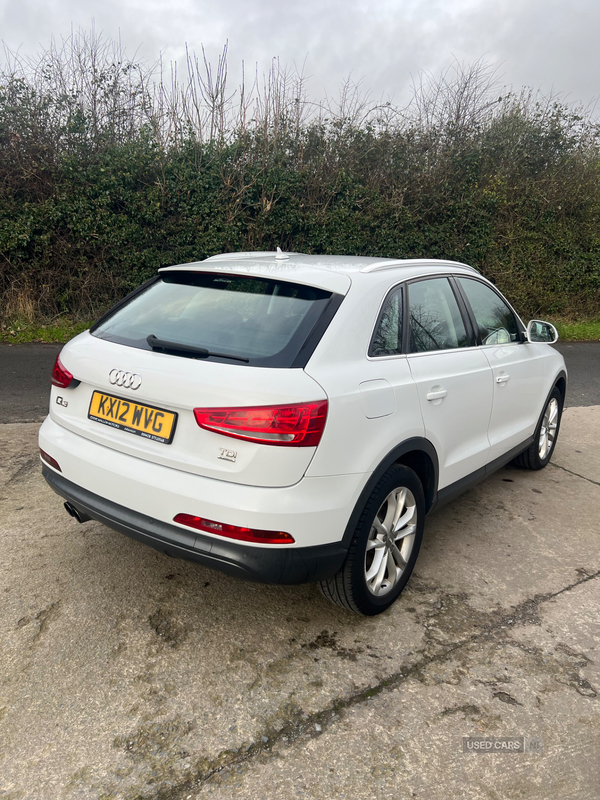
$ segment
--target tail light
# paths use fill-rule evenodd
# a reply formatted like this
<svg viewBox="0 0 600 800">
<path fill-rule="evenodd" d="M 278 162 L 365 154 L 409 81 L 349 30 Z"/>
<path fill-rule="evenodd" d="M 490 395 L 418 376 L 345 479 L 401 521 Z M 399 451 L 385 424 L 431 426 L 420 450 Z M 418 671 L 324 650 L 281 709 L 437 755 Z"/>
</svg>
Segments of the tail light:
<svg viewBox="0 0 600 800">
<path fill-rule="evenodd" d="M 314 447 L 318 445 L 325 427 L 328 405 L 327 401 L 287 405 L 226 408 L 195 408 L 194 413 L 197 424 L 204 429 L 239 439 L 277 446 Z"/>
<path fill-rule="evenodd" d="M 65 368 L 61 362 L 59 356 L 57 355 L 52 373 L 52 384 L 61 388 L 67 388 L 73 380 L 73 375 L 67 370 Z"/>
<path fill-rule="evenodd" d="M 274 544 L 292 544 L 296 540 L 287 532 L 252 529 L 218 522 L 183 513 L 174 516 L 174 522 L 199 530 L 233 539 L 255 543 Z"/>
</svg>

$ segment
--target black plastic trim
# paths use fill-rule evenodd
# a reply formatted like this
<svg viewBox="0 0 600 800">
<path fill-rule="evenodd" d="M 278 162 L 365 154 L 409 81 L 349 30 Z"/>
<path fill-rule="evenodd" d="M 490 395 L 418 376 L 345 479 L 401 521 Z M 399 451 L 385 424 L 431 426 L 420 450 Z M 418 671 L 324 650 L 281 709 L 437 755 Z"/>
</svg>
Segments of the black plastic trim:
<svg viewBox="0 0 600 800">
<path fill-rule="evenodd" d="M 305 368 L 328 327 L 346 296 L 335 293 L 332 293 L 327 305 L 322 312 L 312 329 L 308 334 L 293 361 L 290 368 Z"/>
<path fill-rule="evenodd" d="M 166 555 L 196 562 L 238 578 L 276 584 L 297 584 L 317 581 L 333 576 L 340 568 L 348 552 L 340 542 L 310 547 L 259 548 L 225 539 L 221 540 L 157 520 L 117 504 L 78 486 L 43 464 L 43 476 L 54 491 L 69 502 L 79 512 L 131 538 L 150 546 Z"/>
<path fill-rule="evenodd" d="M 458 276 L 450 275 L 449 281 L 460 311 L 467 334 L 469 337 L 469 347 L 477 346 L 478 342 L 478 332 L 474 326 L 474 322 L 469 309 L 466 305 L 464 295 L 457 280 Z"/>
<path fill-rule="evenodd" d="M 548 396 L 547 403 L 553 389 L 557 387 L 559 380 L 564 380 L 565 386 L 565 390 L 563 394 L 563 410 L 566 405 L 566 398 L 568 386 L 568 376 L 565 370 L 562 370 L 556 375 L 552 389 Z"/>
<path fill-rule="evenodd" d="M 410 311 L 408 294 L 409 296 L 409 282 L 404 280 L 402 297 L 403 301 L 402 345 L 402 353 L 408 355 L 410 352 Z"/>
<path fill-rule="evenodd" d="M 451 501 L 469 489 L 477 485 L 492 474 L 503 467 L 519 455 L 533 443 L 534 437 L 532 436 L 517 446 L 488 464 L 452 484 L 438 491 L 436 498 L 431 510 L 438 508 Z"/>
<path fill-rule="evenodd" d="M 561 370 L 556 376 L 551 388 L 547 395 L 537 422 L 535 430 L 537 432 L 540 426 L 545 410 L 550 398 L 560 379 L 563 379 L 565 383 L 565 391 L 562 397 L 561 417 L 565 406 L 566 398 L 566 393 L 568 385 L 568 379 L 565 371 Z"/>
<path fill-rule="evenodd" d="M 429 487 L 424 487 L 427 509 L 435 501 L 435 490 L 438 480 L 439 464 L 437 454 L 431 442 L 421 437 L 414 437 L 407 440 L 396 447 L 384 458 L 367 482 L 360 495 L 349 519 L 342 540 L 342 544 L 346 551 L 349 547 L 355 530 L 364 507 L 381 477 L 391 466 L 404 456 L 412 452 L 421 452 L 426 454 L 430 459 L 433 465 L 433 473 Z"/>
</svg>

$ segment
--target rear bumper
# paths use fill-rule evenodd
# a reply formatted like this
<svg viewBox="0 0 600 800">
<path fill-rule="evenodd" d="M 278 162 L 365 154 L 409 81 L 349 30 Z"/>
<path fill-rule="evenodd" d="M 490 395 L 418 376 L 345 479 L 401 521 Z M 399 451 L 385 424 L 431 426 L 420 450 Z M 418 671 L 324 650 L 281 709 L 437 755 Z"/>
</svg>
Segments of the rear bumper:
<svg viewBox="0 0 600 800">
<path fill-rule="evenodd" d="M 103 498 L 77 485 L 43 464 L 43 475 L 52 489 L 75 507 L 78 511 L 131 538 L 144 543 L 169 556 L 191 560 L 238 578 L 276 584 L 296 584 L 317 581 L 331 576 L 339 570 L 347 553 L 340 542 L 304 547 L 257 548 L 226 539 L 222 540 L 166 523 Z"/>
<path fill-rule="evenodd" d="M 40 429 L 39 446 L 60 464 L 61 475 L 79 487 L 124 508 L 187 533 L 191 529 L 173 522 L 176 514 L 185 513 L 228 524 L 262 530 L 286 531 L 294 538 L 293 549 L 310 548 L 327 544 L 339 543 L 343 537 L 352 511 L 366 479 L 362 474 L 337 475 L 326 477 L 306 477 L 291 486 L 265 487 L 239 484 L 191 473 L 125 453 L 84 437 L 48 417 Z M 248 544 L 253 549 L 282 551 L 282 545 Z M 207 540 L 223 541 L 223 537 L 206 533 Z"/>
</svg>

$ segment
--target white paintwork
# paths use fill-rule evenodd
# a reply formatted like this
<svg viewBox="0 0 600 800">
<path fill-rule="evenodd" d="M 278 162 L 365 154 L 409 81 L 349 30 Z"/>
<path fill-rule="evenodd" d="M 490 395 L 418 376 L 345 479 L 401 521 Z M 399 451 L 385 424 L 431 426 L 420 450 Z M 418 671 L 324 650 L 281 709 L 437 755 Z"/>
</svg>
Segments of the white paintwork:
<svg viewBox="0 0 600 800">
<path fill-rule="evenodd" d="M 411 373 L 417 387 L 426 438 L 434 444 L 439 460 L 439 488 L 443 488 L 485 465 L 489 459 L 490 446 L 487 435 L 492 403 L 493 389 L 491 372 L 485 355 L 476 347 L 443 351 L 412 354 L 408 356 Z"/>
<path fill-rule="evenodd" d="M 340 294 L 346 294 L 350 288 L 351 282 L 348 276 L 342 273 L 320 268 L 316 265 L 303 265 L 289 259 L 285 260 L 274 258 L 248 258 L 241 264 L 232 259 L 211 261 L 197 262 L 190 264 L 161 268 L 160 273 L 176 271 L 203 272 L 258 276 L 278 280 L 304 284 Z"/>
<path fill-rule="evenodd" d="M 359 384 L 359 389 L 361 393 L 365 415 L 369 419 L 373 419 L 386 416 L 393 414 L 396 408 L 396 402 L 393 388 L 387 380 L 383 379 L 377 379 L 375 380 L 365 381 Z"/>
<path fill-rule="evenodd" d="M 372 333 L 380 308 L 391 282 L 397 283 L 392 273 L 375 273 L 369 275 L 352 273 L 353 284 L 338 313 L 334 318 L 304 370 L 322 386 L 329 399 L 329 416 L 322 440 L 307 471 L 308 476 L 321 476 L 345 473 L 364 473 L 367 478 L 395 446 L 410 438 L 422 436 L 424 432 L 415 385 L 404 356 L 369 359 L 367 353 Z M 360 383 L 373 380 L 386 380 L 393 388 L 395 399 L 395 411 L 387 416 L 369 419 L 365 415 Z M 357 264 L 351 259 L 353 266 L 360 267 L 361 258 Z"/>
<path fill-rule="evenodd" d="M 48 417 L 40 429 L 40 447 L 57 459 L 65 476 L 83 488 L 133 510 L 170 524 L 177 513 L 187 513 L 229 524 L 267 530 L 286 531 L 295 538 L 294 548 L 338 541 L 363 482 L 364 475 L 348 475 L 314 479 L 306 478 L 292 487 L 259 487 L 236 484 L 192 474 L 185 470 L 177 470 L 105 447 L 64 428 Z M 274 547 L 281 550 L 281 545 L 253 545 L 257 547 Z M 203 537 L 213 537 L 210 533 L 201 532 Z"/>
<path fill-rule="evenodd" d="M 82 382 L 77 388 L 68 391 L 68 408 L 56 403 L 56 397 L 65 395 L 65 391 L 52 387 L 50 406 L 50 417 L 64 427 L 104 446 L 155 463 L 209 477 L 256 486 L 283 486 L 297 483 L 302 477 L 314 453 L 314 448 L 291 448 L 271 447 L 223 436 L 200 428 L 193 417 L 194 407 L 233 407 L 291 403 L 327 399 L 324 390 L 302 370 L 275 370 L 180 358 L 100 340 L 86 332 L 73 339 L 61 352 L 61 363 Z M 161 444 L 87 419 L 92 392 L 96 389 L 129 400 L 165 408 L 179 414 L 175 437 L 171 445 Z M 115 387 L 109 383 L 109 374 L 113 367 L 142 375 L 142 385 L 135 391 Z M 236 449 L 237 461 L 231 462 L 218 458 L 222 447 Z"/>
<path fill-rule="evenodd" d="M 553 376 L 559 371 L 563 361 L 562 356 L 548 345 L 538 345 L 530 343 L 513 343 L 509 344 L 485 346 L 481 348 L 491 366 L 493 377 L 493 404 L 488 435 L 491 447 L 490 462 L 516 447 L 529 436 L 533 434 L 547 397 L 554 383 Z"/>
<path fill-rule="evenodd" d="M 40 432 L 40 446 L 59 462 L 66 478 L 103 497 L 168 523 L 176 513 L 189 513 L 231 524 L 292 533 L 297 547 L 339 541 L 358 498 L 368 479 L 394 447 L 416 437 L 426 438 L 436 450 L 440 468 L 438 488 L 443 488 L 473 472 L 533 433 L 546 396 L 565 364 L 560 355 L 549 346 L 531 344 L 495 345 L 429 353 L 369 358 L 367 354 L 375 323 L 388 290 L 409 278 L 454 274 L 473 276 L 472 268 L 452 262 L 287 254 L 284 262 L 273 253 L 229 254 L 166 269 L 254 275 L 303 283 L 346 296 L 304 370 L 260 368 L 187 359 L 109 343 L 85 332 L 64 347 L 61 362 L 81 383 L 77 388 L 52 390 L 50 413 Z M 283 404 L 328 399 L 328 416 L 321 443 L 316 449 L 276 447 L 246 442 L 199 429 L 192 415 L 193 407 Z M 95 388 L 179 413 L 177 430 L 172 445 L 163 445 L 87 420 L 90 396 Z M 113 368 L 142 374 L 140 390 L 115 390 L 107 378 Z M 236 451 L 235 461 L 219 458 L 223 449 Z M 67 408 L 55 402 L 61 395 L 69 398 Z"/>
</svg>

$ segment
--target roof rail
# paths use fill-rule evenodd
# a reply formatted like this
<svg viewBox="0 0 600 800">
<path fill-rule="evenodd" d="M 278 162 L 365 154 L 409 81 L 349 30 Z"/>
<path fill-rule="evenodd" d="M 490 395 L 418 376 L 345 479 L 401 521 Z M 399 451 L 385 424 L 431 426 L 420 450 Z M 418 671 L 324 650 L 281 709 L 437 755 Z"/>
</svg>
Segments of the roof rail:
<svg viewBox="0 0 600 800">
<path fill-rule="evenodd" d="M 411 266 L 445 266 L 443 267 L 454 266 L 470 269 L 476 272 L 480 272 L 475 268 L 464 263 L 449 260 L 435 259 L 413 259 L 391 260 L 387 259 L 384 261 L 378 262 L 367 265 L 360 270 L 363 273 L 368 273 Z"/>
</svg>

